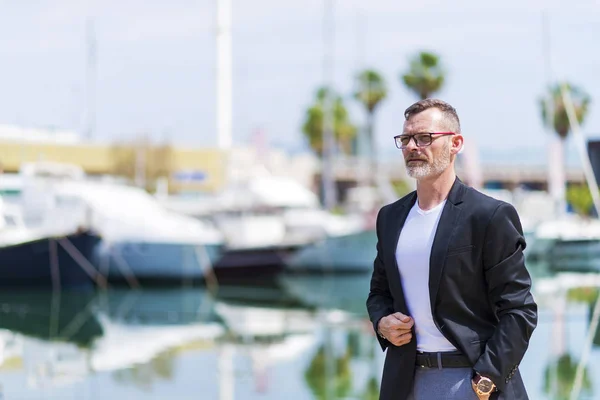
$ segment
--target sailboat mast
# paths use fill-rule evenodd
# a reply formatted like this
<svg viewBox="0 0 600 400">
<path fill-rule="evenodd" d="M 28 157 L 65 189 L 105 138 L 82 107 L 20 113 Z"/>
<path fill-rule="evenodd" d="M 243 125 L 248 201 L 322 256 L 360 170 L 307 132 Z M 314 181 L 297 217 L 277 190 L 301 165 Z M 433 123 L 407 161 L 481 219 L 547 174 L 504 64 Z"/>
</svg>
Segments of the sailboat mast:
<svg viewBox="0 0 600 400">
<path fill-rule="evenodd" d="M 97 52 L 96 37 L 95 32 L 94 21 L 91 17 L 86 20 L 86 103 L 84 121 L 84 135 L 87 140 L 90 140 L 94 137 L 96 124 L 96 103 L 95 99 L 96 93 Z"/>
<path fill-rule="evenodd" d="M 554 213 L 559 217 L 563 216 L 566 211 L 566 202 L 565 198 L 566 194 L 565 185 L 566 175 L 565 171 L 564 148 L 560 138 L 554 133 L 554 100 L 552 96 L 551 88 L 553 76 L 552 69 L 550 30 L 549 20 L 547 10 L 542 10 L 542 33 L 543 55 L 545 76 L 548 86 L 547 93 L 544 99 L 546 111 L 546 119 L 545 124 L 548 131 L 548 167 L 547 172 L 548 190 L 554 202 Z"/>
<path fill-rule="evenodd" d="M 232 13 L 231 0 L 217 0 L 217 28 L 216 37 L 217 59 L 216 71 L 217 93 L 217 121 L 218 147 L 223 150 L 228 150 L 232 144 L 232 35 L 231 31 L 232 21 Z"/>
<path fill-rule="evenodd" d="M 334 58 L 334 19 L 333 0 L 324 0 L 323 39 L 324 48 L 323 61 L 323 69 L 326 91 L 324 102 L 323 135 L 323 150 L 321 170 L 324 207 L 330 211 L 335 206 L 337 199 L 335 184 L 333 155 L 335 146 L 334 131 L 334 120 L 333 111 L 335 99 L 334 90 L 333 64 Z"/>
</svg>

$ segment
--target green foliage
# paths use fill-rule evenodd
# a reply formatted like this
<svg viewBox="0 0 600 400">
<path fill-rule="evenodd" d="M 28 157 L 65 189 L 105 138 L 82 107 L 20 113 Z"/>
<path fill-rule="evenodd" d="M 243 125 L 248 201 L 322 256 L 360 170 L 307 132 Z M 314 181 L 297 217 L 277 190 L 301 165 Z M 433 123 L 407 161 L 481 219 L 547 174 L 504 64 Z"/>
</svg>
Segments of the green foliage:
<svg viewBox="0 0 600 400">
<path fill-rule="evenodd" d="M 567 298 L 569 301 L 576 302 L 584 303 L 589 305 L 593 305 L 596 301 L 600 292 L 599 288 L 593 287 L 589 287 L 581 286 L 583 287 L 570 288 L 567 293 Z"/>
<path fill-rule="evenodd" d="M 409 70 L 401 76 L 402 80 L 407 87 L 419 96 L 420 100 L 428 98 L 434 93 L 439 91 L 442 87 L 445 81 L 445 71 L 441 64 L 439 56 L 430 52 L 422 51 L 411 58 Z"/>
<path fill-rule="evenodd" d="M 151 392 L 155 384 L 157 384 L 161 381 L 172 381 L 175 371 L 175 352 L 169 351 L 160 354 L 150 361 L 142 364 L 136 364 L 128 368 L 116 371 L 112 375 L 117 382 L 124 384 L 130 384 L 147 392 Z"/>
<path fill-rule="evenodd" d="M 582 216 L 590 216 L 594 208 L 593 200 L 589 189 L 587 185 L 572 185 L 567 188 L 566 195 L 567 201 L 573 208 L 576 213 Z"/>
<path fill-rule="evenodd" d="M 368 381 L 366 389 L 361 398 L 363 400 L 377 400 L 379 399 L 380 391 L 380 386 L 377 378 L 373 376 L 371 376 Z"/>
<path fill-rule="evenodd" d="M 327 355 L 324 346 L 321 346 L 310 363 L 309 367 L 305 373 L 305 379 L 308 385 L 311 389 L 316 399 L 323 400 L 330 400 L 327 398 L 328 388 L 331 387 L 335 397 L 333 398 L 345 398 L 350 394 L 352 383 L 352 378 L 350 364 L 350 353 L 348 352 L 341 357 L 332 360 L 335 376 L 327 376 L 326 372 L 327 368 Z"/>
<path fill-rule="evenodd" d="M 356 80 L 356 89 L 354 95 L 355 99 L 362 103 L 369 114 L 373 114 L 377 107 L 387 96 L 387 86 L 385 80 L 377 71 L 371 70 L 364 70 L 357 75 Z"/>
<path fill-rule="evenodd" d="M 398 197 L 402 197 L 411 192 L 412 190 L 407 182 L 403 180 L 399 180 L 401 181 L 396 181 L 392 182 L 392 185 L 394 189 L 398 196 Z"/>
<path fill-rule="evenodd" d="M 549 88 L 544 97 L 539 99 L 542 117 L 545 126 L 548 126 L 549 112 L 551 112 L 552 128 L 562 139 L 565 139 L 570 131 L 570 126 L 566 110 L 561 91 L 561 84 L 557 83 Z M 568 83 L 565 83 L 566 89 L 570 94 L 573 104 L 578 122 L 582 124 L 586 118 L 591 100 L 588 94 L 581 89 Z M 546 103 L 549 97 L 551 100 L 551 104 Z"/>
<path fill-rule="evenodd" d="M 318 90 L 316 96 L 314 103 L 310 106 L 306 112 L 302 130 L 311 147 L 319 156 L 323 156 L 324 146 L 324 113 L 327 96 L 330 94 L 330 89 L 323 87 Z M 346 154 L 350 153 L 353 140 L 356 135 L 356 126 L 351 122 L 349 114 L 345 106 L 342 98 L 334 93 L 331 93 L 333 100 L 333 127 L 335 140 L 340 149 Z"/>
<path fill-rule="evenodd" d="M 545 371 L 544 384 L 544 391 L 548 394 L 552 394 L 555 388 L 557 389 L 552 398 L 554 400 L 567 400 L 572 390 L 577 367 L 577 362 L 571 358 L 570 354 L 563 354 L 557 361 L 556 365 L 553 364 L 548 366 Z M 592 387 L 587 368 L 584 371 L 582 387 L 585 391 L 589 391 Z"/>
</svg>

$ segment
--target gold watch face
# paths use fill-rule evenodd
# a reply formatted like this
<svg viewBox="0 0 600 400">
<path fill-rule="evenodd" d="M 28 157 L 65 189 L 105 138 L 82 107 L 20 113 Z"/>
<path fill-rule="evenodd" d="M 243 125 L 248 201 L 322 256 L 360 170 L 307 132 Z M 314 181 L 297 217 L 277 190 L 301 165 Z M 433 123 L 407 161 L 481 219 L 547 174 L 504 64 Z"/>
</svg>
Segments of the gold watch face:
<svg viewBox="0 0 600 400">
<path fill-rule="evenodd" d="M 491 381 L 491 380 L 483 378 L 477 383 L 477 387 L 480 391 L 484 393 L 488 393 L 492 391 L 493 389 L 493 384 Z"/>
</svg>

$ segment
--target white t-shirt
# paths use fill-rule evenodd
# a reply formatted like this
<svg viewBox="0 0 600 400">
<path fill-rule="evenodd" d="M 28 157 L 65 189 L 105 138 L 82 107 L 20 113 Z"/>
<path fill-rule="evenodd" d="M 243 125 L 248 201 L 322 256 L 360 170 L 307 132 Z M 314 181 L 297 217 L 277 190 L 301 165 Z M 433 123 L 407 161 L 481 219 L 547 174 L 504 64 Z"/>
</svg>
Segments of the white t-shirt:
<svg viewBox="0 0 600 400">
<path fill-rule="evenodd" d="M 440 333 L 433 320 L 430 301 L 429 282 L 430 258 L 431 250 L 434 238 L 445 201 L 434 208 L 426 211 L 420 209 L 417 200 L 408 215 L 398 241 L 396 251 L 396 258 L 409 313 L 414 320 L 418 351 L 431 352 L 453 351 L 457 349 Z"/>
</svg>

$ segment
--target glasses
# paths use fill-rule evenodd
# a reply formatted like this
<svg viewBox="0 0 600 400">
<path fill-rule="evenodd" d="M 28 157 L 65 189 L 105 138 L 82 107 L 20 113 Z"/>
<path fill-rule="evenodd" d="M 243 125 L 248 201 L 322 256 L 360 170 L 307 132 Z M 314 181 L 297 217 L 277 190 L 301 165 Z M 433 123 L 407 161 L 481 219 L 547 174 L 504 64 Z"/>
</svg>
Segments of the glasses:
<svg viewBox="0 0 600 400">
<path fill-rule="evenodd" d="M 442 136 L 455 135 L 455 132 L 434 132 L 430 133 L 421 133 L 410 135 L 398 135 L 394 137 L 395 142 L 397 149 L 406 149 L 409 144 L 411 139 L 413 139 L 417 147 L 425 147 L 431 145 L 434 140 Z M 434 139 L 433 135 L 441 135 L 435 138 Z"/>
</svg>

